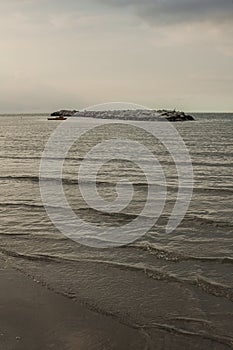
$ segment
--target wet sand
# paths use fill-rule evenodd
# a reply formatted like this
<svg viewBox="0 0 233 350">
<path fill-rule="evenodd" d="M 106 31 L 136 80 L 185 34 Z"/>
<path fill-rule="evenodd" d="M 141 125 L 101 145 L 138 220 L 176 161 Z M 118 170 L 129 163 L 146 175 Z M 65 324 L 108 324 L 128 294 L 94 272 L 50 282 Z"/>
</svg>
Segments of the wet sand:
<svg viewBox="0 0 233 350">
<path fill-rule="evenodd" d="M 9 269 L 0 269 L 0 276 L 1 283 L 0 294 L 0 350 L 45 350 L 49 349 L 64 350 L 108 350 L 115 349 L 124 350 L 145 348 L 145 340 L 138 331 L 119 323 L 110 317 L 98 314 L 87 309 L 83 306 L 61 295 L 56 294 L 15 270 Z"/>
</svg>

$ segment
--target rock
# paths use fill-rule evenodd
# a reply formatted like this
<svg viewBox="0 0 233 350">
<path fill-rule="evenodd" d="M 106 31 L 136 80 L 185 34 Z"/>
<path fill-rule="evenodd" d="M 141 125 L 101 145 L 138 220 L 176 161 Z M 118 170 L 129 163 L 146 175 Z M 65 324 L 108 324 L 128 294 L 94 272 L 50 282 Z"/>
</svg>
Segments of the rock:
<svg viewBox="0 0 233 350">
<path fill-rule="evenodd" d="M 127 120 L 146 121 L 160 121 L 167 120 L 173 122 L 193 121 L 194 119 L 192 116 L 188 115 L 183 112 L 164 110 L 158 110 L 160 111 L 154 110 L 114 110 L 112 111 L 86 111 L 78 112 L 73 116 L 76 117 L 92 118 L 107 119 Z"/>
<path fill-rule="evenodd" d="M 195 119 L 190 115 L 186 114 L 183 112 L 178 111 L 174 110 L 158 110 L 157 113 L 158 113 L 163 117 L 164 117 L 169 121 L 173 122 L 180 121 L 194 121 Z"/>
</svg>

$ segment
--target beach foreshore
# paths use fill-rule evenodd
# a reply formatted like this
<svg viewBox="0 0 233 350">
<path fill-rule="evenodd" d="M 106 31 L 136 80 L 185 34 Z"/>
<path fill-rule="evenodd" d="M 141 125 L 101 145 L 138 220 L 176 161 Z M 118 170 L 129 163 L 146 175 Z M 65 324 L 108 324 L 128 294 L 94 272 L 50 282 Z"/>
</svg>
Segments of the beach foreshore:
<svg viewBox="0 0 233 350">
<path fill-rule="evenodd" d="M 0 273 L 1 284 L 0 295 L 0 349 L 5 350 L 45 350 L 49 349 L 64 350 L 105 350 L 118 349 L 116 350 L 143 349 L 145 346 L 145 340 L 139 332 L 108 317 L 89 310 L 68 298 L 57 294 L 47 289 L 18 271 L 8 268 L 1 268 Z"/>
</svg>

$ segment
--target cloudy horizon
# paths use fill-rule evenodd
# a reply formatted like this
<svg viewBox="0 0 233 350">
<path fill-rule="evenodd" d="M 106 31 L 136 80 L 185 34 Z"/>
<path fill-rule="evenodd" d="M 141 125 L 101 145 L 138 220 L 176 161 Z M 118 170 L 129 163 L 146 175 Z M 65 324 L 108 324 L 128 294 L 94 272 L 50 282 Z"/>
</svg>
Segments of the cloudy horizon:
<svg viewBox="0 0 233 350">
<path fill-rule="evenodd" d="M 0 0 L 0 44 L 1 50 L 0 63 L 0 113 L 27 112 L 47 112 L 62 108 L 79 109 L 92 105 L 112 101 L 123 101 L 135 103 L 154 108 L 174 108 L 189 111 L 233 111 L 232 93 L 233 89 L 233 2 L 228 0 L 146 0 L 142 2 L 138 0 L 88 0 L 84 2 L 72 0 Z"/>
</svg>

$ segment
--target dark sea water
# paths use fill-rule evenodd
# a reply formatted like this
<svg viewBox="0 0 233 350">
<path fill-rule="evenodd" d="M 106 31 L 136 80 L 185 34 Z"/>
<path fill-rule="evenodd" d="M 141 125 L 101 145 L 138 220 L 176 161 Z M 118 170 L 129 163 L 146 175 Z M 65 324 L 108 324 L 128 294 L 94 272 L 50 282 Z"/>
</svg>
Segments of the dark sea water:
<svg viewBox="0 0 233 350">
<path fill-rule="evenodd" d="M 125 247 L 106 249 L 96 249 L 80 245 L 63 236 L 50 221 L 42 204 L 39 188 L 39 168 L 41 156 L 46 142 L 54 129 L 58 126 L 60 122 L 48 122 L 46 115 L 0 116 L 0 194 L 0 213 L 1 217 L 0 230 L 0 256 L 4 263 L 18 269 L 56 292 L 78 301 L 97 312 L 105 314 L 137 329 L 145 339 L 145 349 L 233 349 L 233 172 L 233 114 L 195 114 L 196 122 L 175 123 L 175 126 L 184 140 L 190 153 L 194 171 L 194 186 L 193 197 L 188 211 L 180 226 L 172 234 L 167 234 L 164 229 L 174 203 L 177 186 L 176 168 L 167 154 L 160 146 L 150 145 L 158 156 L 165 170 L 168 184 L 168 202 L 161 217 L 155 226 L 141 239 Z M 113 198 L 116 181 L 124 175 L 130 178 L 135 186 L 135 197 L 131 206 L 121 213 L 109 215 L 101 214 L 89 208 L 79 196 L 77 181 L 77 167 L 81 161 L 85 150 L 72 149 L 69 154 L 64 165 L 64 190 L 74 210 L 84 219 L 99 225 L 122 225 L 132 219 L 141 209 L 144 201 L 147 187 L 144 178 L 139 169 L 119 160 L 112 163 L 110 170 L 103 169 L 98 178 L 100 193 L 107 198 Z M 93 136 L 85 143 L 94 145 L 102 138 L 98 132 L 93 140 Z M 80 127 L 91 124 L 92 120 L 80 119 Z M 106 122 L 99 120 L 99 124 Z"/>
</svg>

